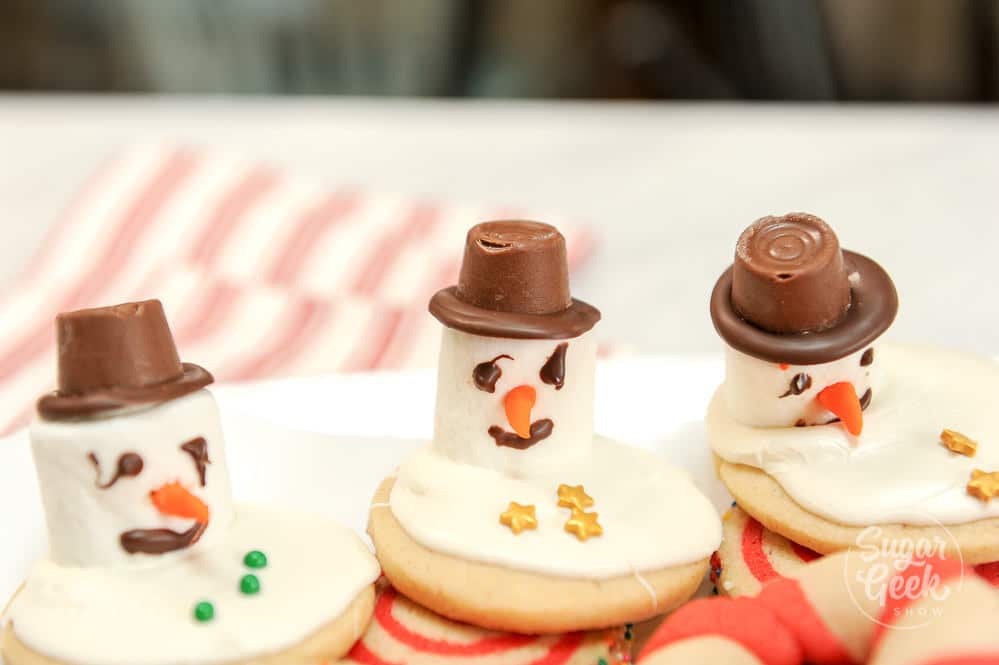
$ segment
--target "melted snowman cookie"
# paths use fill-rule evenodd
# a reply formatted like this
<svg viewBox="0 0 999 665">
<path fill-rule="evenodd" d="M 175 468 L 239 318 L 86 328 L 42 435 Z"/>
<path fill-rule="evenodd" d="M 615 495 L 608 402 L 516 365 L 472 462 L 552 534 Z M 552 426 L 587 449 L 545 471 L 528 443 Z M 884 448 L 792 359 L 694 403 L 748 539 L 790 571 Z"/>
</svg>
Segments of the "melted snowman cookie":
<svg viewBox="0 0 999 665">
<path fill-rule="evenodd" d="M 459 284 L 436 293 L 429 311 L 446 326 L 440 347 L 434 439 L 402 464 L 396 478 L 385 481 L 372 505 L 369 529 L 385 572 L 396 588 L 442 614 L 483 626 L 517 632 L 560 632 L 641 620 L 668 610 L 692 594 L 720 537 L 720 521 L 711 505 L 685 474 L 652 454 L 594 436 L 593 411 L 596 344 L 593 329 L 601 316 L 594 307 L 570 297 L 564 239 L 553 227 L 535 222 L 510 221 L 481 224 L 469 230 Z"/>
<path fill-rule="evenodd" d="M 363 631 L 373 607 L 377 562 L 355 533 L 311 515 L 233 504 L 223 435 L 216 402 L 204 388 L 213 378 L 200 367 L 180 362 L 160 302 L 148 301 L 62 314 L 58 319 L 59 389 L 39 399 L 39 418 L 31 425 L 30 438 L 49 534 L 50 554 L 37 563 L 3 615 L 3 655 L 10 665 L 152 665 L 228 663 L 313 663 L 340 657 Z"/>
</svg>

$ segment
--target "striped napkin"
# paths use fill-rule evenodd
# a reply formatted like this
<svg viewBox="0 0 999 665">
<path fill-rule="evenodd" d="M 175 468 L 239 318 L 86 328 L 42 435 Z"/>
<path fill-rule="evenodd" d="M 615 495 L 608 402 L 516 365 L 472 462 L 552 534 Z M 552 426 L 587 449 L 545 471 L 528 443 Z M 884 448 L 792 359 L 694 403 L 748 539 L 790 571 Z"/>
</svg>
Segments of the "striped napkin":
<svg viewBox="0 0 999 665">
<path fill-rule="evenodd" d="M 26 271 L 0 299 L 0 436 L 28 423 L 37 397 L 55 386 L 54 317 L 58 312 L 148 298 L 162 299 L 183 359 L 207 366 L 219 381 L 243 381 L 270 377 L 432 366 L 436 357 L 440 327 L 425 311 L 432 292 L 456 281 L 466 229 L 476 222 L 498 217 L 530 217 L 552 222 L 567 238 L 570 270 L 579 266 L 591 250 L 593 237 L 585 228 L 550 214 L 416 199 L 347 187 L 329 189 L 295 179 L 271 167 L 194 149 L 143 144 L 113 155 L 94 173 L 61 216 Z"/>
</svg>

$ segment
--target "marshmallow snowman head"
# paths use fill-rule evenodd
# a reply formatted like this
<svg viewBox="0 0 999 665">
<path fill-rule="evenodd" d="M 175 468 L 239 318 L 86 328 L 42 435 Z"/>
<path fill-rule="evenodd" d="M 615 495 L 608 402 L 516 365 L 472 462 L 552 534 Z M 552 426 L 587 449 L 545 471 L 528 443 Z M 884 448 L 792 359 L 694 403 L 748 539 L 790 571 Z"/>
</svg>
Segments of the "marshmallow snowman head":
<svg viewBox="0 0 999 665">
<path fill-rule="evenodd" d="M 496 469 L 512 475 L 556 469 L 572 461 L 586 459 L 593 437 L 593 399 L 596 350 L 592 332 L 567 340 L 524 340 L 479 336 L 448 328 L 444 333 L 440 354 L 434 444 L 438 450 L 456 461 Z"/>
<path fill-rule="evenodd" d="M 842 417 L 821 402 L 818 396 L 830 386 L 842 385 L 834 390 L 844 391 L 840 402 L 833 401 L 830 406 L 837 409 L 842 408 L 839 404 L 851 404 L 850 391 L 857 397 L 856 403 L 862 415 L 879 391 L 882 376 L 877 359 L 877 345 L 875 341 L 863 350 L 856 351 L 841 359 L 814 365 L 792 365 L 788 363 L 776 363 L 752 357 L 729 346 L 725 350 L 726 379 L 723 389 L 730 415 L 739 422 L 753 426 L 776 427 L 822 425 L 834 422 Z"/>
<path fill-rule="evenodd" d="M 71 566 L 152 565 L 215 541 L 232 521 L 231 493 L 219 416 L 213 397 L 202 388 L 213 380 L 210 374 L 198 366 L 180 362 L 159 301 L 149 301 L 61 314 L 56 321 L 59 346 L 59 389 L 38 400 L 39 415 L 29 432 L 47 522 L 52 560 Z"/>
<path fill-rule="evenodd" d="M 494 469 L 517 477 L 546 472 L 588 458 L 593 437 L 593 394 L 596 348 L 592 330 L 601 317 L 595 308 L 570 297 L 564 239 L 554 227 L 536 222 L 506 221 L 480 224 L 469 230 L 459 284 L 435 294 L 429 309 L 445 326 L 439 362 L 434 447 L 441 453 L 457 461 Z"/>
<path fill-rule="evenodd" d="M 835 233 L 823 220 L 805 213 L 793 213 L 780 217 L 764 217 L 753 224 L 739 237 L 734 264 L 717 281 L 711 300 L 711 314 L 716 329 L 726 342 L 726 378 L 722 389 L 731 417 L 744 424 L 765 427 L 826 425 L 840 420 L 847 431 L 856 436 L 862 432 L 863 412 L 879 393 L 881 378 L 876 343 L 893 322 L 898 306 L 897 295 L 890 277 L 877 263 L 859 254 L 841 250 Z"/>
</svg>

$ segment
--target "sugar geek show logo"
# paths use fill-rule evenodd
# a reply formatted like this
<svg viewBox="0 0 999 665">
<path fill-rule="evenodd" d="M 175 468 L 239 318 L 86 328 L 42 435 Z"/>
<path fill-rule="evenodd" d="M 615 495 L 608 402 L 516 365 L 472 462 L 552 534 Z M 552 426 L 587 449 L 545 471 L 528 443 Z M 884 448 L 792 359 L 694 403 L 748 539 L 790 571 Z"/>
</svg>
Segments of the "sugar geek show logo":
<svg viewBox="0 0 999 665">
<path fill-rule="evenodd" d="M 914 524 L 927 525 L 916 528 L 888 528 L 870 526 L 861 530 L 844 558 L 844 582 L 853 603 L 868 619 L 888 629 L 911 630 L 925 626 L 943 614 L 943 603 L 963 585 L 963 557 L 957 541 L 945 525 L 927 515 L 906 515 L 906 519 L 892 520 L 896 524 Z"/>
</svg>

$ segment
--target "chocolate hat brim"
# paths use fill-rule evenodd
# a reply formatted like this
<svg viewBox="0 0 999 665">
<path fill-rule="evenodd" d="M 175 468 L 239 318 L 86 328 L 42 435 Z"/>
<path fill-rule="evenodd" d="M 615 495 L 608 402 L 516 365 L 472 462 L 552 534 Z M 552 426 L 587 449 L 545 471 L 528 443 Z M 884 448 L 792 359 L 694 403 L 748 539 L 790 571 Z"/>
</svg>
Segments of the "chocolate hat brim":
<svg viewBox="0 0 999 665">
<path fill-rule="evenodd" d="M 214 379 L 210 372 L 195 364 L 182 362 L 183 373 L 177 378 L 167 382 L 141 388 L 111 388 L 79 395 L 64 395 L 56 391 L 43 396 L 37 402 L 38 413 L 44 418 L 51 420 L 67 420 L 94 417 L 118 410 L 140 406 L 157 404 L 179 398 L 196 391 L 212 383 Z"/>
<path fill-rule="evenodd" d="M 529 314 L 493 311 L 467 303 L 457 297 L 457 287 L 453 286 L 437 292 L 430 300 L 429 312 L 445 326 L 475 335 L 514 339 L 568 339 L 580 336 L 594 327 L 601 317 L 600 311 L 587 303 L 574 299 L 566 310 L 548 314 Z"/>
<path fill-rule="evenodd" d="M 851 305 L 845 316 L 835 326 L 822 331 L 797 334 L 778 334 L 763 330 L 741 318 L 731 305 L 732 276 L 733 272 L 731 266 L 718 280 L 711 295 L 710 310 L 715 329 L 728 345 L 745 354 L 770 362 L 800 365 L 814 365 L 840 359 L 868 345 L 883 333 L 895 319 L 898 307 L 897 291 L 890 277 L 879 264 L 862 255 L 844 250 L 843 254 L 845 266 L 851 282 Z"/>
</svg>

